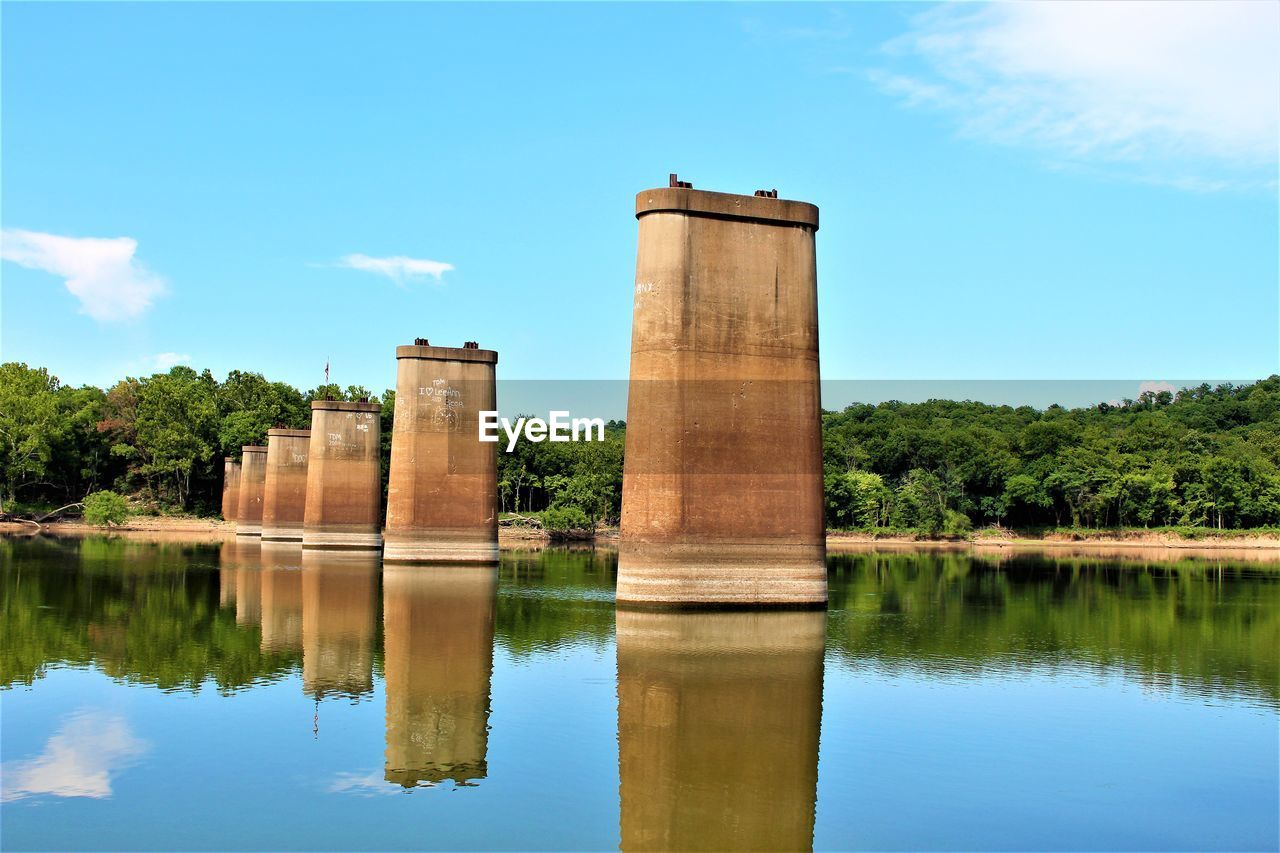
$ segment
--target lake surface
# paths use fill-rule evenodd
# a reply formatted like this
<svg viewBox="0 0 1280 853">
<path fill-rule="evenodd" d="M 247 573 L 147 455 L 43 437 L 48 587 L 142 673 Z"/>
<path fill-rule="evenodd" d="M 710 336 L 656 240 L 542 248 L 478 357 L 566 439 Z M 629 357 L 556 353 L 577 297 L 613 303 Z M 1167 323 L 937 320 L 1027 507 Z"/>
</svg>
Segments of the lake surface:
<svg viewBox="0 0 1280 853">
<path fill-rule="evenodd" d="M 607 551 L 509 552 L 498 569 L 386 569 L 373 560 L 252 544 L 151 544 L 125 539 L 0 540 L 0 695 L 3 803 L 0 841 L 5 849 L 1031 849 L 1276 849 L 1280 838 L 1280 570 L 1228 560 L 1132 561 L 1028 555 L 988 559 L 960 553 L 872 553 L 830 557 L 831 603 L 827 612 L 616 612 L 613 601 L 616 556 Z"/>
</svg>

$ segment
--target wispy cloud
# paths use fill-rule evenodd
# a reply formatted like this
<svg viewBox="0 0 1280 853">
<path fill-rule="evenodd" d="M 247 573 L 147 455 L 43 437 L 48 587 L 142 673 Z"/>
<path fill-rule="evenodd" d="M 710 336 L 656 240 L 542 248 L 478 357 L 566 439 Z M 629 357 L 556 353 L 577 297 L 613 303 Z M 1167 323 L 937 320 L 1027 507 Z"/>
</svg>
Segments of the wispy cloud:
<svg viewBox="0 0 1280 853">
<path fill-rule="evenodd" d="M 45 271 L 65 279 L 65 287 L 79 300 L 81 312 L 103 322 L 123 320 L 138 316 L 150 308 L 154 300 L 166 291 L 166 282 L 136 259 L 137 241 L 131 238 L 81 238 L 15 229 L 3 229 L 0 233 L 0 257 L 28 268 Z"/>
<path fill-rule="evenodd" d="M 36 795 L 67 797 L 106 798 L 112 795 L 112 776 L 147 752 L 148 745 L 136 737 L 123 717 L 109 713 L 79 712 L 70 716 L 47 742 L 41 754 L 29 759 L 5 763 L 0 774 L 0 801 L 10 801 Z"/>
<path fill-rule="evenodd" d="M 349 254 L 338 260 L 338 266 L 370 272 L 386 276 L 399 285 L 429 277 L 440 283 L 443 273 L 454 270 L 453 264 L 427 259 L 420 259 L 403 256 L 373 257 L 362 254 Z"/>
<path fill-rule="evenodd" d="M 1081 3 L 1046 0 L 1042 2 L 944 6 L 915 17 L 908 32 L 885 45 L 891 66 L 871 71 L 873 82 L 909 106 L 935 109 L 954 117 L 962 134 L 1003 144 L 1029 146 L 1070 161 L 1123 167 L 1126 176 L 1203 192 L 1249 184 L 1274 185 L 1280 118 L 1280 51 L 1276 51 L 1280 4 L 1247 0 L 1172 3 L 1134 2 Z"/>
<path fill-rule="evenodd" d="M 155 369 L 166 372 L 175 366 L 181 364 L 189 364 L 191 361 L 191 356 L 185 353 L 181 354 L 172 352 L 163 352 L 151 356 L 150 360 Z"/>
</svg>

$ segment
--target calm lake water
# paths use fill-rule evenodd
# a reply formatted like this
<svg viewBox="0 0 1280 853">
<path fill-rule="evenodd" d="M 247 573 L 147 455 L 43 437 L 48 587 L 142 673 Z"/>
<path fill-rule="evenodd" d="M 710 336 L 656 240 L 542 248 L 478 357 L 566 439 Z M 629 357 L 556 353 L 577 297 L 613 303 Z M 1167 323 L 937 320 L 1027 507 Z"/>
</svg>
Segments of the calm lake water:
<svg viewBox="0 0 1280 853">
<path fill-rule="evenodd" d="M 0 541 L 3 848 L 96 849 L 567 849 L 1275 849 L 1280 840 L 1280 570 L 1227 560 L 1162 562 L 1023 556 L 986 559 L 958 553 L 881 553 L 831 557 L 827 612 L 669 613 L 614 611 L 615 556 L 605 550 L 505 553 L 499 569 L 387 569 L 368 559 L 319 555 L 286 546 L 157 544 L 92 538 Z"/>
</svg>

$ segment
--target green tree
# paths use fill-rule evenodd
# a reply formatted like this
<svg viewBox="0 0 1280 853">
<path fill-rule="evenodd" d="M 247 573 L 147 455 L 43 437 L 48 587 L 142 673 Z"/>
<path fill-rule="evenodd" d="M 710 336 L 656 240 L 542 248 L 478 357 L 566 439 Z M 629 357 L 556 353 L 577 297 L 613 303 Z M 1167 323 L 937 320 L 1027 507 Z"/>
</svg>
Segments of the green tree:
<svg viewBox="0 0 1280 853">
<path fill-rule="evenodd" d="M 122 524 L 127 520 L 129 513 L 128 505 L 125 498 L 111 491 L 107 490 L 93 493 L 87 496 L 84 501 L 84 519 L 88 524 L 103 527 Z"/>
<path fill-rule="evenodd" d="M 211 474 L 217 442 L 218 411 L 215 394 L 216 385 L 207 370 L 202 376 L 187 366 L 176 366 L 167 374 L 158 374 L 142 382 L 139 391 L 136 425 L 136 471 L 147 482 L 153 493 L 170 490 L 177 506 L 186 508 L 191 491 L 192 476 L 198 474 Z"/>
</svg>

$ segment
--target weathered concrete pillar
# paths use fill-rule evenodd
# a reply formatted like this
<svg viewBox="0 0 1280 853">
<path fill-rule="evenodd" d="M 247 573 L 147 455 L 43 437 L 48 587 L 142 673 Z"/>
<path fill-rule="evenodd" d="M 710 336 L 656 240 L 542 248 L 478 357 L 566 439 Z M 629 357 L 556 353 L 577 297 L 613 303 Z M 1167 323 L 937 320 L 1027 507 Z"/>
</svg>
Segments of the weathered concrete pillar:
<svg viewBox="0 0 1280 853">
<path fill-rule="evenodd" d="M 826 613 L 813 611 L 688 613 L 622 610 L 616 616 L 622 850 L 806 850 L 812 848 L 816 801 Z"/>
<path fill-rule="evenodd" d="M 818 209 L 808 203 L 671 188 L 642 191 L 635 202 L 639 228 L 617 594 L 623 605 L 746 605 L 818 606 L 826 601 L 826 586 L 814 234 L 818 226 Z"/>
<path fill-rule="evenodd" d="M 235 521 L 238 513 L 239 482 L 241 473 L 241 462 L 226 457 L 224 461 L 224 481 L 222 495 L 221 511 L 224 521 Z"/>
<path fill-rule="evenodd" d="M 260 559 L 260 577 L 261 649 L 270 652 L 294 652 L 302 650 L 302 604 L 301 548 L 286 543 L 264 541 L 261 546 Z"/>
<path fill-rule="evenodd" d="M 373 691 L 373 666 L 378 599 L 379 557 L 369 552 L 348 553 L 319 550 L 303 550 L 302 557 L 303 688 L 305 692 L 318 698 L 330 695 L 358 697 Z"/>
<path fill-rule="evenodd" d="M 388 561 L 434 563 L 497 562 L 498 552 L 496 444 L 478 441 L 478 412 L 496 410 L 495 372 L 498 353 L 489 350 L 428 346 L 400 346 L 396 351 L 398 370 L 389 477 L 384 559 Z"/>
<path fill-rule="evenodd" d="M 308 458 L 307 483 L 303 533 L 303 548 L 377 549 L 381 546 L 380 405 L 372 402 L 312 401 L 312 424 Z"/>
<path fill-rule="evenodd" d="M 268 430 L 266 465 L 262 519 L 262 537 L 264 541 L 301 542 L 302 538 L 305 508 L 310 430 L 276 429 Z"/>
<path fill-rule="evenodd" d="M 497 581 L 495 569 L 471 564 L 447 566 L 385 566 L 383 571 L 384 667 L 386 702 L 386 780 L 407 787 L 450 779 L 459 783 L 485 778 L 487 771 L 487 743 L 494 636 L 494 615 Z"/>
<path fill-rule="evenodd" d="M 260 536 L 265 482 L 267 446 L 242 446 L 241 478 L 238 487 L 236 527 L 236 534 L 240 536 Z"/>
</svg>

